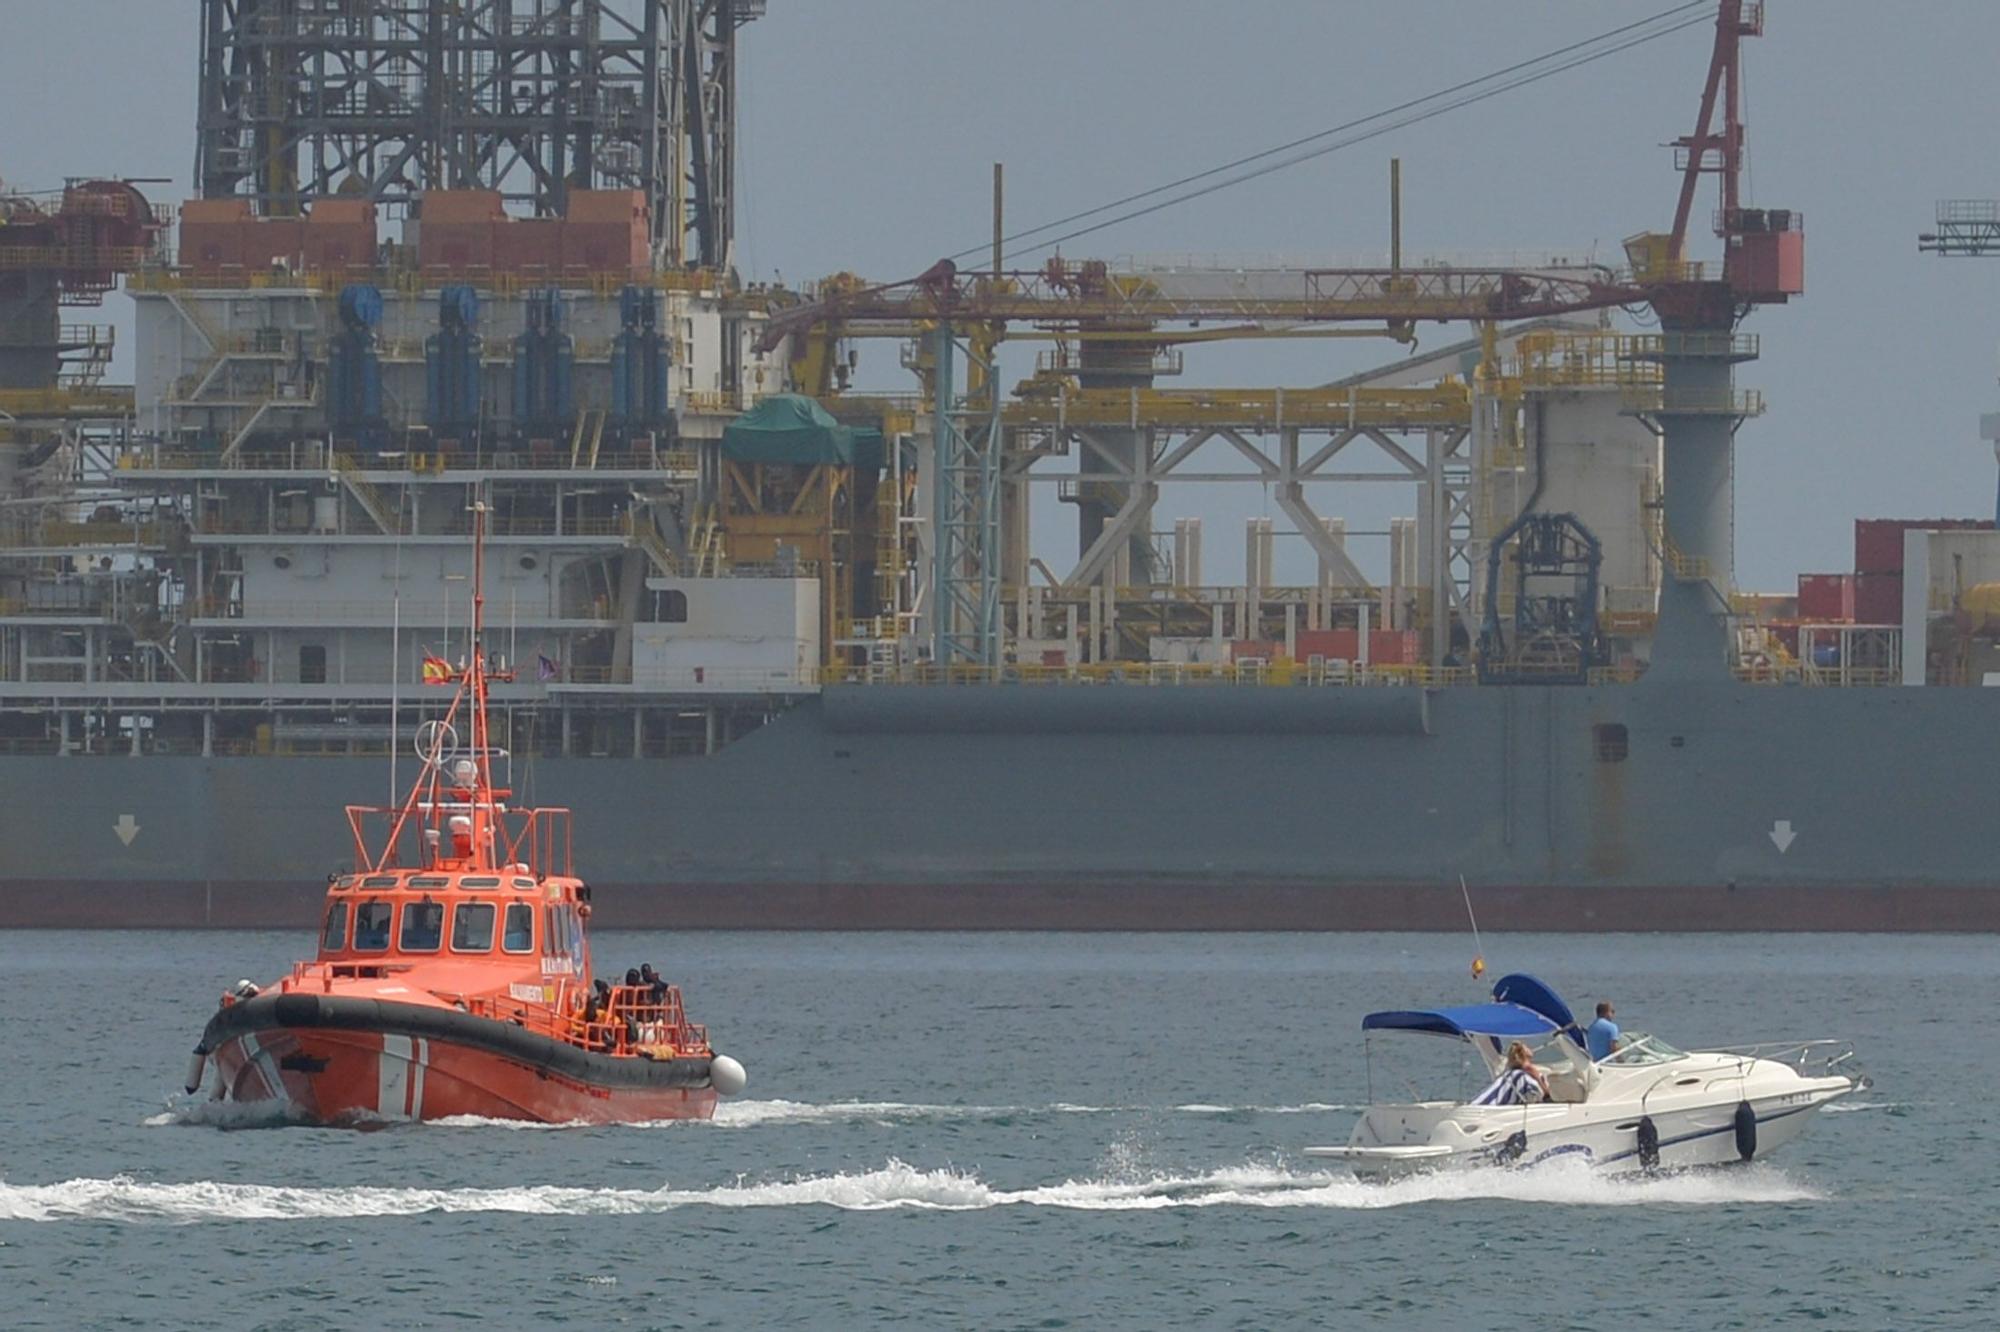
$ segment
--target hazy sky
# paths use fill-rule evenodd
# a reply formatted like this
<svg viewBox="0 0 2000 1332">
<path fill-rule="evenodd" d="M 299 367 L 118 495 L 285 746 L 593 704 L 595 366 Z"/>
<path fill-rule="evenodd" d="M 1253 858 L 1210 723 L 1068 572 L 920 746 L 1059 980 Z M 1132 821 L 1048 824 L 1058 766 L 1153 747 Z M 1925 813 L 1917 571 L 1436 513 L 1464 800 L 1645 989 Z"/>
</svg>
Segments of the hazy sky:
<svg viewBox="0 0 2000 1332">
<path fill-rule="evenodd" d="M 742 32 L 739 249 L 745 271 L 797 281 L 848 268 L 879 280 L 907 276 L 987 235 L 991 162 L 1007 163 L 1009 220 L 1039 222 L 1357 117 L 1666 8 L 1667 0 L 1545 0 L 1503 5 L 1447 0 L 1317 3 L 1258 0 L 770 0 L 768 15 Z M 2000 261 L 1944 260 L 1915 252 L 1938 197 L 2000 195 L 2000 130 L 1991 113 L 1992 52 L 2000 48 L 2000 7 L 1989 0 L 1770 0 L 1767 35 L 1746 45 L 1751 203 L 1805 212 L 1808 296 L 1752 318 L 1765 353 L 1740 379 L 1765 391 L 1772 410 L 1738 435 L 1738 582 L 1780 589 L 1800 570 L 1849 569 L 1854 516 L 1990 515 L 1995 457 L 1977 437 L 1978 413 L 1999 408 Z M 1677 181 L 1664 142 L 1691 129 L 1710 39 L 1708 28 L 1678 34 L 1509 95 L 1064 247 L 1071 256 L 1185 251 L 1367 260 L 1386 245 L 1385 159 L 1404 159 L 1405 253 L 1587 252 L 1616 260 L 1621 236 L 1670 224 Z M 153 197 L 184 196 L 193 156 L 197 7 L 189 0 L 3 0 L 11 37 L 0 49 L 0 178 L 33 188 L 85 173 L 172 177 Z M 1185 383 L 1313 383 L 1399 354 L 1391 343 L 1342 342 L 1190 352 Z M 1211 579 L 1241 568 L 1241 514 L 1275 511 L 1255 487 L 1246 496 L 1162 498 L 1159 527 L 1181 512 L 1205 515 Z M 1368 518 L 1382 503 L 1340 504 L 1320 506 Z M 863 353 L 893 367 L 893 345 Z M 1714 257 L 1703 235 L 1692 257 Z"/>
</svg>

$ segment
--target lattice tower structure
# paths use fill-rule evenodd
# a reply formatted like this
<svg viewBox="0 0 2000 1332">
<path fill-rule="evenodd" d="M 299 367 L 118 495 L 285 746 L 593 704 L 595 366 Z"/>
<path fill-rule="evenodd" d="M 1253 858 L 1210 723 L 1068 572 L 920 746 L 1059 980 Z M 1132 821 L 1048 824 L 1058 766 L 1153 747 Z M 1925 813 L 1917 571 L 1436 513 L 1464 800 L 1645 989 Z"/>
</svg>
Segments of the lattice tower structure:
<svg viewBox="0 0 2000 1332">
<path fill-rule="evenodd" d="M 318 196 L 355 193 L 377 201 L 391 218 L 405 215 L 426 189 L 497 189 L 538 216 L 560 216 L 570 189 L 638 189 L 651 205 L 656 263 L 725 269 L 733 233 L 736 30 L 765 10 L 763 0 L 200 0 L 201 57 L 195 179 L 202 198 L 249 196 L 264 216 L 294 216 Z"/>
</svg>

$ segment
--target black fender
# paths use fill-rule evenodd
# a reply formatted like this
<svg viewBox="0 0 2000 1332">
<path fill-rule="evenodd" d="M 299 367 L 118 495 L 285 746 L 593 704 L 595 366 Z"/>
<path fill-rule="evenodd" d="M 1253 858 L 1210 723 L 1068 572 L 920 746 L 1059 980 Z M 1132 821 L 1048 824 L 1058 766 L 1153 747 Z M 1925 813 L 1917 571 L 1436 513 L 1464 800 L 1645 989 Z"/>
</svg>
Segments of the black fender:
<svg viewBox="0 0 2000 1332">
<path fill-rule="evenodd" d="M 1757 1148 L 1757 1117 L 1751 1104 L 1746 1100 L 1739 1103 L 1734 1113 L 1733 1126 L 1736 1146 L 1741 1160 L 1750 1161 L 1755 1155 Z"/>
<path fill-rule="evenodd" d="M 637 1056 L 615 1056 L 584 1049 L 511 1023 L 453 1010 L 375 999 L 303 993 L 261 995 L 220 1009 L 207 1023 L 196 1050 L 207 1055 L 241 1036 L 277 1030 L 336 1030 L 404 1036 L 462 1046 L 582 1082 L 605 1087 L 643 1089 L 703 1088 L 709 1085 L 709 1058 L 689 1056 L 658 1060 Z"/>
<path fill-rule="evenodd" d="M 1650 1170 L 1658 1166 L 1660 1159 L 1660 1144 L 1657 1126 L 1650 1116 L 1642 1116 L 1637 1125 L 1637 1154 L 1642 1167 Z"/>
</svg>

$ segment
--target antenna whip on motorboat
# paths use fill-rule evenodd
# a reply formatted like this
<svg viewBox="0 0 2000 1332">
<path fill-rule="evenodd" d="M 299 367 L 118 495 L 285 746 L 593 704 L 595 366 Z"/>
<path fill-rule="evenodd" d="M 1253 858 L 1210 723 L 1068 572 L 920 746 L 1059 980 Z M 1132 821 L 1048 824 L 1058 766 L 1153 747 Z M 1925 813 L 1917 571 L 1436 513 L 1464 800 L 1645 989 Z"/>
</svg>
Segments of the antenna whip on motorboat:
<svg viewBox="0 0 2000 1332">
<path fill-rule="evenodd" d="M 1459 880 L 1475 945 L 1475 956 L 1471 965 L 1471 975 L 1476 980 L 1482 978 L 1486 969 L 1483 957 L 1483 949 L 1465 875 L 1459 874 Z"/>
</svg>

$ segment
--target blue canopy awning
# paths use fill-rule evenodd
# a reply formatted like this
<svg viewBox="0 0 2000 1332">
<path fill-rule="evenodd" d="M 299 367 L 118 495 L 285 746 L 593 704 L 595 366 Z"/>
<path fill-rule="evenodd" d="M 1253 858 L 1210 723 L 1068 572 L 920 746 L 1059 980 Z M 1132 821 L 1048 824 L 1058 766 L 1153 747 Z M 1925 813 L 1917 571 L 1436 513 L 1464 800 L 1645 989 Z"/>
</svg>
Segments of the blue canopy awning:
<svg viewBox="0 0 2000 1332">
<path fill-rule="evenodd" d="M 1491 1003 L 1423 1010 L 1377 1012 L 1364 1017 L 1363 1030 L 1402 1030 L 1455 1037 L 1536 1038 L 1560 1031 L 1580 1047 L 1585 1042 L 1567 1004 L 1547 984 L 1523 972 L 1503 976 L 1493 987 Z"/>
<path fill-rule="evenodd" d="M 1401 1030 L 1465 1038 L 1478 1036 L 1537 1038 L 1558 1030 L 1558 1026 L 1543 1015 L 1514 1003 L 1490 1003 L 1428 1010 L 1386 1011 L 1366 1015 L 1362 1025 L 1364 1030 Z"/>
<path fill-rule="evenodd" d="M 1546 1017 L 1580 1047 L 1584 1043 L 1583 1035 L 1567 1003 L 1545 983 L 1533 976 L 1523 973 L 1514 973 L 1501 977 L 1492 991 L 1494 1001 L 1522 1006 Z"/>
</svg>

